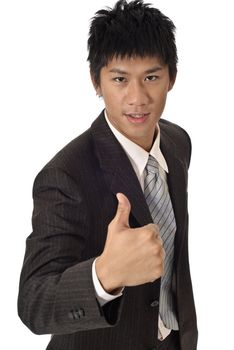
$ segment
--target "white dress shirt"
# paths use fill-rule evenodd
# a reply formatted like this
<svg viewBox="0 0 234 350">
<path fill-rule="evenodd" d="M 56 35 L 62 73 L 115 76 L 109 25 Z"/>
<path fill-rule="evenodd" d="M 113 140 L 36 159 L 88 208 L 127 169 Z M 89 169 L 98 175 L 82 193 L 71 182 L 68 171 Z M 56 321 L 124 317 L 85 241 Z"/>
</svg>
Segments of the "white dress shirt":
<svg viewBox="0 0 234 350">
<path fill-rule="evenodd" d="M 160 176 L 167 182 L 167 177 L 168 169 L 166 161 L 160 149 L 160 129 L 157 123 L 157 135 L 153 145 L 149 153 L 119 132 L 110 122 L 105 111 L 105 117 L 108 124 L 111 130 L 123 148 L 129 159 L 140 183 L 143 192 L 144 192 L 144 188 L 145 168 L 150 154 L 158 161 L 159 165 Z M 112 295 L 106 292 L 103 288 L 97 276 L 95 266 L 95 260 L 92 267 L 92 276 L 97 298 L 101 306 L 105 305 L 108 302 L 118 297 L 122 296 L 124 287 L 119 294 Z M 161 340 L 165 339 L 171 331 L 165 327 L 159 315 L 158 330 L 158 338 Z"/>
</svg>

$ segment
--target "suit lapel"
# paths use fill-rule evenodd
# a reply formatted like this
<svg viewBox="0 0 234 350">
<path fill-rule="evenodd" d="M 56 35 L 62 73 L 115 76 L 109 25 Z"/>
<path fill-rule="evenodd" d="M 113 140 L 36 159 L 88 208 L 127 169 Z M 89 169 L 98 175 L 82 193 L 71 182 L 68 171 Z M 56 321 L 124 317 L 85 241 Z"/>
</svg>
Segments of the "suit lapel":
<svg viewBox="0 0 234 350">
<path fill-rule="evenodd" d="M 127 169 L 127 164 L 123 164 L 123 168 L 118 168 L 111 184 L 111 189 L 114 194 L 121 192 L 125 194 L 129 200 L 131 204 L 131 212 L 141 226 L 147 225 L 148 223 L 152 222 L 152 219 L 141 188 L 138 180 L 133 169 Z"/>
<path fill-rule="evenodd" d="M 152 220 L 145 198 L 138 180 L 130 162 L 127 156 L 107 124 L 103 112 L 92 125 L 91 130 L 95 144 L 95 148 L 100 165 L 104 173 L 105 179 L 114 195 L 120 192 L 126 195 L 131 204 L 131 212 L 141 227 L 153 221 Z"/>
</svg>

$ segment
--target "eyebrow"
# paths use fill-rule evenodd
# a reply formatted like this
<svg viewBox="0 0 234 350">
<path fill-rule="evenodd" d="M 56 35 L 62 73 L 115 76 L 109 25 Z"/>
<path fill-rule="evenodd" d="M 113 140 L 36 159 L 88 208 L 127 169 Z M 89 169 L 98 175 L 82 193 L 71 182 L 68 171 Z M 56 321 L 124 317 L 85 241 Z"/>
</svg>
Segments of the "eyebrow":
<svg viewBox="0 0 234 350">
<path fill-rule="evenodd" d="M 154 66 L 156 67 L 153 67 L 149 69 L 147 69 L 144 73 L 144 74 L 148 74 L 155 73 L 163 69 L 163 68 L 159 66 Z M 117 68 L 113 68 L 108 71 L 111 73 L 115 73 L 123 75 L 127 75 L 129 73 L 121 69 Z"/>
</svg>

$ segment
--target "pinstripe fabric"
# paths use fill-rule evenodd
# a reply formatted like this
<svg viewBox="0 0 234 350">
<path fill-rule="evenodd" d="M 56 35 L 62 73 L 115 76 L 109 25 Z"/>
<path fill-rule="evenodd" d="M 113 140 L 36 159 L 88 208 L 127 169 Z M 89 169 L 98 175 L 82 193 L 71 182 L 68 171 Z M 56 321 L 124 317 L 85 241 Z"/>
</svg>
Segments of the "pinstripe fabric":
<svg viewBox="0 0 234 350">
<path fill-rule="evenodd" d="M 145 187 L 144 194 L 154 223 L 158 225 L 160 230 L 160 235 L 162 239 L 166 255 L 164 265 L 165 263 L 164 274 L 161 279 L 160 302 L 159 313 L 166 327 L 170 329 L 178 330 L 178 323 L 176 318 L 171 287 L 173 266 L 174 250 L 174 241 L 176 229 L 176 223 L 171 201 L 166 182 L 161 177 L 159 174 L 158 162 L 150 154 L 146 167 Z"/>
</svg>

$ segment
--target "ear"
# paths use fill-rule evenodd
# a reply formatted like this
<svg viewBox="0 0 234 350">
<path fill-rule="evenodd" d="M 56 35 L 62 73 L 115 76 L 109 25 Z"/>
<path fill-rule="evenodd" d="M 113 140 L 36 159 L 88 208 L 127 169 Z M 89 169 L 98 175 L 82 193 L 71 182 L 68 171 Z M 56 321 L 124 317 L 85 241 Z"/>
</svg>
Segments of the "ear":
<svg viewBox="0 0 234 350">
<path fill-rule="evenodd" d="M 173 87 L 175 83 L 177 74 L 176 72 L 174 75 L 170 80 L 168 88 L 168 93 L 171 89 L 172 90 Z"/>
<path fill-rule="evenodd" d="M 102 95 L 101 87 L 98 85 L 94 77 L 90 71 L 90 75 L 92 83 L 97 95 L 100 96 Z"/>
</svg>

